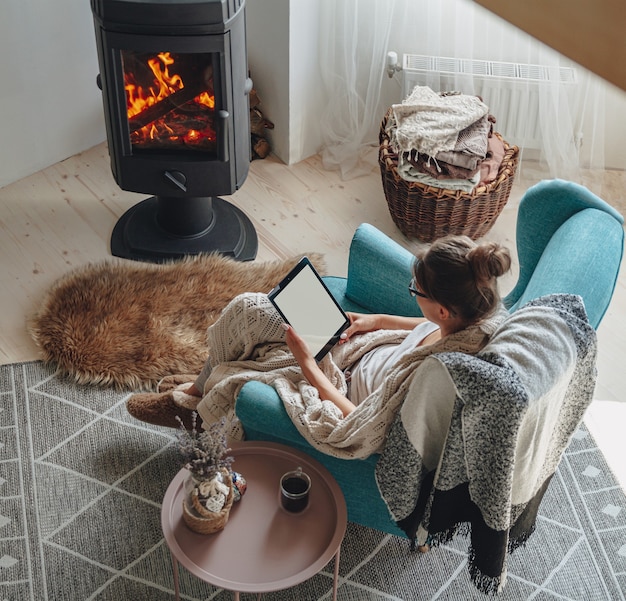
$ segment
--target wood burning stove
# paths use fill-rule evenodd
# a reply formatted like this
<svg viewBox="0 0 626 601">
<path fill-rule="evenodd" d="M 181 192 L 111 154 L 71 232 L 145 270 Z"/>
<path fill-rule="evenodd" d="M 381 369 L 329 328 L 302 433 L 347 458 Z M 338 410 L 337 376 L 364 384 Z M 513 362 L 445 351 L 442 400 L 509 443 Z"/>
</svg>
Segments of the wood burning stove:
<svg viewBox="0 0 626 601">
<path fill-rule="evenodd" d="M 193 254 L 216 251 L 239 260 L 252 260 L 257 254 L 257 235 L 249 219 L 241 210 L 218 196 L 232 194 L 247 178 L 250 160 L 250 128 L 248 95 L 253 85 L 248 76 L 244 0 L 91 0 L 98 51 L 99 69 L 98 84 L 102 90 L 107 137 L 113 175 L 121 189 L 154 195 L 131 208 L 118 220 L 111 238 L 112 255 L 130 259 L 160 262 Z"/>
</svg>

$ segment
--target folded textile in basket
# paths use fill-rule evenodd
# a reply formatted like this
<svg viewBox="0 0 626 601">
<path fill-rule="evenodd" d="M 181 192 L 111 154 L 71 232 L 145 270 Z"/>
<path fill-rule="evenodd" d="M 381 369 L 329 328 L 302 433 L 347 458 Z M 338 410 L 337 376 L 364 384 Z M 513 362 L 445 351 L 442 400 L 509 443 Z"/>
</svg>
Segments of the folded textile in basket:
<svg viewBox="0 0 626 601">
<path fill-rule="evenodd" d="M 460 132 L 483 117 L 488 114 L 488 107 L 476 96 L 462 94 L 440 95 L 427 86 L 416 86 L 408 97 L 400 104 L 392 105 L 396 128 L 394 143 L 399 152 L 414 150 L 435 157 L 438 152 L 454 150 Z"/>
<path fill-rule="evenodd" d="M 428 174 L 437 179 L 471 179 L 479 170 L 479 166 L 469 169 L 452 164 L 444 161 L 440 161 L 438 158 L 411 151 L 412 152 L 402 154 L 416 169 L 422 173 Z"/>
<path fill-rule="evenodd" d="M 492 127 L 495 122 L 495 118 L 491 115 L 484 115 L 484 116 L 466 128 L 459 132 L 456 144 L 452 151 L 443 151 L 438 153 L 435 157 L 439 162 L 444 162 L 454 166 L 474 170 L 478 169 L 480 161 L 484 159 L 488 151 L 488 138 L 492 133 Z"/>
<path fill-rule="evenodd" d="M 504 142 L 496 136 L 491 136 L 488 140 L 488 147 L 489 149 L 486 157 L 480 164 L 481 175 L 480 178 L 480 184 L 487 184 L 496 180 L 498 173 L 506 152 Z"/>
<path fill-rule="evenodd" d="M 437 187 L 445 187 L 446 189 L 471 191 L 476 184 L 485 185 L 492 182 L 496 179 L 505 154 L 504 142 L 497 136 L 492 135 L 488 136 L 488 150 L 486 156 L 478 162 L 475 171 L 456 166 L 444 161 L 439 160 L 440 152 L 436 158 L 414 152 L 402 153 L 398 158 L 398 171 L 401 177 L 408 181 L 416 181 Z M 455 154 L 453 151 L 446 154 Z"/>
<path fill-rule="evenodd" d="M 454 129 L 473 117 L 473 111 L 482 112 L 483 103 L 478 97 L 461 94 L 437 94 L 427 87 L 416 86 L 410 95 L 399 105 L 393 105 L 387 127 L 391 143 L 396 152 L 398 173 L 402 179 L 432 187 L 471 193 L 477 185 L 486 185 L 495 180 L 504 155 L 504 146 L 500 139 L 493 136 L 493 125 L 495 118 L 487 112 L 456 133 L 456 140 L 452 149 L 442 150 L 433 155 L 423 150 L 445 137 L 452 136 Z M 403 150 L 403 143 L 415 145 L 407 150 Z M 426 140 L 426 127 L 431 127 Z M 439 100 L 432 102 L 433 95 Z M 418 131 L 419 136 L 411 138 Z"/>
<path fill-rule="evenodd" d="M 397 167 L 398 173 L 405 181 L 418 182 L 428 186 L 443 188 L 450 190 L 459 190 L 463 192 L 470 193 L 480 181 L 480 170 L 470 178 L 443 178 L 439 179 L 427 173 L 422 172 L 417 168 L 407 159 L 408 153 L 403 153 L 398 156 L 398 162 Z"/>
</svg>

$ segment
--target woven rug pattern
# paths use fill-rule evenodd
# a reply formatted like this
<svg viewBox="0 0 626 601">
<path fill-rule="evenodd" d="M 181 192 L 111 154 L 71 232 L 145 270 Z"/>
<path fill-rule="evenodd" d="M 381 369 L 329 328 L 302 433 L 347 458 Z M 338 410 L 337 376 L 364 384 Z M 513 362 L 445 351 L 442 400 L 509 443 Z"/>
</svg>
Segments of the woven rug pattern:
<svg viewBox="0 0 626 601">
<path fill-rule="evenodd" d="M 129 393 L 80 385 L 58 378 L 52 369 L 39 362 L 0 366 L 0 599 L 41 601 L 174 600 L 172 562 L 160 528 L 160 505 L 167 486 L 182 465 L 172 431 L 136 422 L 124 409 Z M 624 600 L 626 596 L 626 499 L 590 434 L 583 427 L 577 432 L 542 503 L 537 529 L 526 547 L 520 548 L 510 557 L 508 584 L 498 600 Z M 484 598 L 470 583 L 467 567 L 467 540 L 460 537 L 425 554 L 411 554 L 406 540 L 349 523 L 341 553 L 339 601 L 367 601 L 431 599 L 467 600 Z M 331 599 L 333 561 L 316 576 L 296 587 L 262 596 L 266 601 Z M 186 601 L 232 600 L 232 592 L 215 588 L 181 569 L 181 598 Z M 244 601 L 257 597 L 245 594 Z"/>
</svg>

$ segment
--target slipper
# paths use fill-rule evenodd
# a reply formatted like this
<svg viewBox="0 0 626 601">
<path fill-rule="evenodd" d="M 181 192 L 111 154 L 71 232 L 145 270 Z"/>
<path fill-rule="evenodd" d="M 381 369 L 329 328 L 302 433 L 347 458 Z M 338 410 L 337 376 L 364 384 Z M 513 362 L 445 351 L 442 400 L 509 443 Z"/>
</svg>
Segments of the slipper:
<svg viewBox="0 0 626 601">
<path fill-rule="evenodd" d="M 191 374 L 177 374 L 175 375 L 170 375 L 166 376 L 160 380 L 157 386 L 157 391 L 161 393 L 177 388 L 180 384 L 194 384 L 198 376 Z"/>
<path fill-rule="evenodd" d="M 132 395 L 126 402 L 126 407 L 129 414 L 141 421 L 155 425 L 173 428 L 180 428 L 181 424 L 176 418 L 179 417 L 182 421 L 185 428 L 189 430 L 193 429 L 193 419 L 195 411 L 193 409 L 179 405 L 174 399 L 174 391 L 171 390 L 167 392 L 157 393 L 140 393 Z M 196 415 L 196 429 L 201 430 L 202 420 Z M 191 395 L 183 395 L 188 398 Z M 193 397 L 199 402 L 199 398 Z"/>
</svg>

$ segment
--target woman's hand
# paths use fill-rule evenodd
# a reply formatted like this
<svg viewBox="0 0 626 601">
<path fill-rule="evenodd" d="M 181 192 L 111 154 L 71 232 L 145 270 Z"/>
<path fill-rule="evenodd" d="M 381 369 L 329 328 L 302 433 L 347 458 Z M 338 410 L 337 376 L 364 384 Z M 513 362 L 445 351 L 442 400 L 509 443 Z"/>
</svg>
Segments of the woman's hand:
<svg viewBox="0 0 626 601">
<path fill-rule="evenodd" d="M 380 329 L 379 322 L 379 315 L 347 312 L 347 315 L 350 321 L 350 326 L 345 330 L 340 339 L 338 344 L 342 344 L 348 341 L 350 337 L 356 334 L 368 332 Z"/>
<path fill-rule="evenodd" d="M 339 344 L 345 343 L 354 335 L 383 329 L 388 330 L 410 330 L 420 323 L 427 320 L 423 317 L 408 317 L 385 314 L 364 314 L 348 312 L 347 313 L 351 323 L 341 336 Z"/>
<path fill-rule="evenodd" d="M 301 368 L 310 367 L 317 364 L 305 340 L 299 336 L 293 328 L 287 324 L 283 324 L 286 331 L 286 342 L 290 350 Z"/>
<path fill-rule="evenodd" d="M 294 357 L 300 366 L 303 374 L 309 383 L 317 389 L 322 400 L 328 400 L 334 403 L 340 410 L 345 417 L 356 407 L 350 400 L 339 392 L 321 370 L 303 338 L 301 338 L 289 324 L 283 324 L 286 331 L 286 342 Z"/>
</svg>

